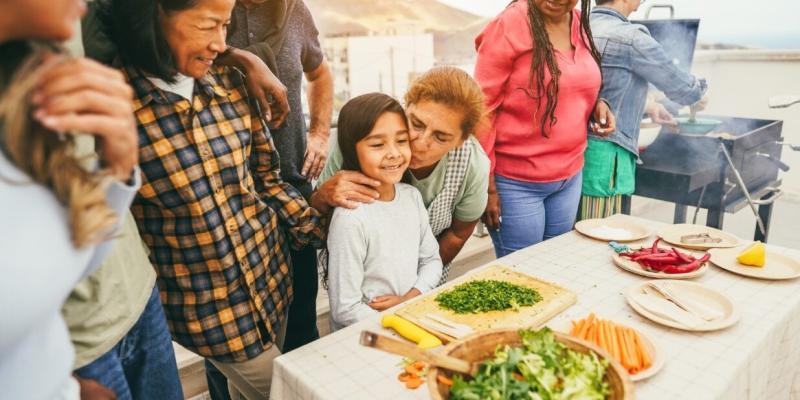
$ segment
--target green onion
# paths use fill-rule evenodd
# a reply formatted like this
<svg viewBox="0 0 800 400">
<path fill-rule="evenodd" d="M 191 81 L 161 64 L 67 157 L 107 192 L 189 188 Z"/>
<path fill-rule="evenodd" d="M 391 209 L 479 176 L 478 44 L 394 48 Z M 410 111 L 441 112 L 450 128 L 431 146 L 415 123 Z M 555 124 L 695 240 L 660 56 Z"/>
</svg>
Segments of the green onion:
<svg viewBox="0 0 800 400">
<path fill-rule="evenodd" d="M 510 309 L 517 311 L 522 307 L 531 306 L 543 299 L 536 290 L 502 281 L 492 280 L 476 280 L 459 285 L 451 290 L 441 293 L 434 299 L 441 307 L 451 310 L 458 314 L 477 313 Z"/>
</svg>

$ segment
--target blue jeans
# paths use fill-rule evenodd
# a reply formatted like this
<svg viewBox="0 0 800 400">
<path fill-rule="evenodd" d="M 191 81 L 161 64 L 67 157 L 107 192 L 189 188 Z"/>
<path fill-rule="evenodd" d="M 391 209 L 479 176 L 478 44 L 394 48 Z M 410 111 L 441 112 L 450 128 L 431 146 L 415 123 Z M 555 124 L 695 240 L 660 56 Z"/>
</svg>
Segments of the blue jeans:
<svg viewBox="0 0 800 400">
<path fill-rule="evenodd" d="M 567 180 L 545 183 L 533 183 L 518 181 L 496 175 L 495 181 L 500 200 L 501 216 L 500 229 L 489 232 L 492 239 L 497 257 L 502 257 L 516 251 L 570 231 L 573 227 L 576 217 L 581 193 L 582 171 Z"/>
<path fill-rule="evenodd" d="M 154 288 L 146 307 L 133 327 L 112 349 L 93 362 L 75 371 L 80 378 L 93 379 L 115 391 L 118 400 L 143 399 L 180 400 L 184 398 L 171 339 L 158 293 L 158 288 Z"/>
</svg>

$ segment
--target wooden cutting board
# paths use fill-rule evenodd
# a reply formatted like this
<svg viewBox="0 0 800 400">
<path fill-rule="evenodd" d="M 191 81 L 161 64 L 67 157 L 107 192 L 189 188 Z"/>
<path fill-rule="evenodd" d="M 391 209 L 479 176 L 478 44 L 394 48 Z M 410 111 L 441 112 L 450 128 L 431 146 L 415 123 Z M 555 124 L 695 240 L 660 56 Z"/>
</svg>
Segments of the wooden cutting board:
<svg viewBox="0 0 800 400">
<path fill-rule="evenodd" d="M 576 294 L 564 288 L 499 264 L 495 264 L 476 272 L 460 277 L 442 286 L 399 309 L 395 314 L 418 324 L 420 319 L 427 314 L 435 314 L 457 323 L 469 326 L 478 331 L 500 328 L 519 328 L 528 327 L 537 328 L 564 310 L 577 302 Z M 438 294 L 470 281 L 487 279 L 503 281 L 518 285 L 535 289 L 542 297 L 542 301 L 528 307 L 523 307 L 516 311 L 512 309 L 501 311 L 495 311 L 473 314 L 459 314 L 440 307 L 435 299 Z M 455 339 L 441 332 L 431 331 L 445 341 L 451 341 Z"/>
</svg>

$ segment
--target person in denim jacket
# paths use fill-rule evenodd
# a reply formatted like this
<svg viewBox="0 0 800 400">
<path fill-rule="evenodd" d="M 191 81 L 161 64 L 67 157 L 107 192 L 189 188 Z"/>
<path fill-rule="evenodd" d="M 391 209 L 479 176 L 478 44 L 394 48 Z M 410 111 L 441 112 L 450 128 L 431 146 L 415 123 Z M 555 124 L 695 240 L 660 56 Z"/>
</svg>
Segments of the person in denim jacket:
<svg viewBox="0 0 800 400">
<path fill-rule="evenodd" d="M 620 211 L 622 195 L 630 195 L 634 192 L 635 163 L 638 156 L 638 140 L 640 125 L 647 100 L 648 86 L 652 84 L 673 102 L 683 106 L 689 105 L 696 111 L 703 109 L 706 103 L 707 81 L 695 77 L 678 68 L 660 45 L 643 25 L 632 23 L 626 18 L 642 4 L 640 0 L 597 0 L 597 7 L 591 11 L 590 22 L 595 44 L 602 57 L 603 86 L 600 96 L 608 101 L 617 120 L 616 130 L 607 137 L 600 137 L 589 132 L 589 143 L 586 150 L 580 219 L 605 217 Z M 648 104 L 647 113 L 652 116 L 655 122 L 675 124 L 664 108 L 658 103 Z"/>
</svg>

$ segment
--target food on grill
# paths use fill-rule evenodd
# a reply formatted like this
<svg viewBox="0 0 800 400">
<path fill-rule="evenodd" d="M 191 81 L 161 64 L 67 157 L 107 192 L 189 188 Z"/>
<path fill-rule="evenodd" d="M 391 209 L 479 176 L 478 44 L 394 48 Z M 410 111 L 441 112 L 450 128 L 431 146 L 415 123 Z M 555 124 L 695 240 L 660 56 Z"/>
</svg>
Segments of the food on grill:
<svg viewBox="0 0 800 400">
<path fill-rule="evenodd" d="M 605 379 L 608 361 L 600 358 L 593 352 L 583 353 L 569 349 L 563 344 L 557 341 L 553 332 L 547 328 L 537 331 L 523 330 L 519 331 L 523 347 L 498 346 L 494 353 L 494 357 L 481 363 L 478 375 L 466 382 L 460 375 L 454 376 L 449 399 L 605 399 L 610 393 L 609 386 Z"/>
<path fill-rule="evenodd" d="M 693 234 L 681 236 L 680 241 L 685 244 L 697 244 L 718 243 L 722 243 L 722 238 L 714 237 L 711 236 L 707 233 L 699 233 L 697 234 Z"/>
<path fill-rule="evenodd" d="M 706 253 L 703 257 L 697 258 L 689 254 L 683 253 L 674 248 L 667 249 L 659 248 L 658 243 L 662 240 L 659 238 L 648 248 L 641 248 L 639 251 L 619 253 L 620 256 L 636 262 L 649 272 L 659 272 L 667 274 L 681 274 L 693 272 L 701 267 L 704 263 L 710 259 L 710 254 Z"/>
<path fill-rule="evenodd" d="M 732 140 L 736 137 L 732 134 L 727 132 L 711 132 L 706 135 L 707 137 L 716 138 L 727 140 Z"/>
<path fill-rule="evenodd" d="M 475 280 L 457 286 L 451 290 L 440 293 L 434 300 L 443 308 L 451 310 L 458 314 L 477 313 L 510 309 L 518 310 L 520 307 L 531 306 L 542 300 L 542 296 L 534 289 L 496 280 Z"/>
<path fill-rule="evenodd" d="M 583 340 L 591 342 L 602 348 L 611 356 L 617 360 L 630 374 L 633 375 L 652 367 L 652 357 L 642 344 L 642 340 L 638 332 L 628 327 L 616 324 L 611 321 L 598 319 L 592 313 L 587 318 L 572 322 L 571 335 Z"/>
<path fill-rule="evenodd" d="M 740 254 L 737 258 L 738 262 L 744 265 L 755 267 L 763 267 L 765 264 L 765 257 L 766 253 L 765 246 L 761 241 L 757 241 Z"/>
</svg>

